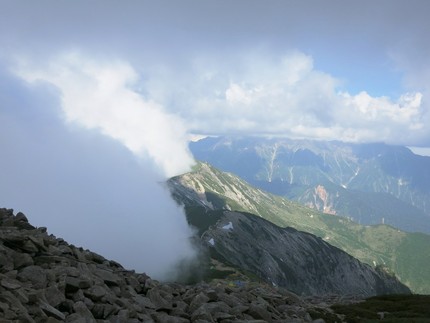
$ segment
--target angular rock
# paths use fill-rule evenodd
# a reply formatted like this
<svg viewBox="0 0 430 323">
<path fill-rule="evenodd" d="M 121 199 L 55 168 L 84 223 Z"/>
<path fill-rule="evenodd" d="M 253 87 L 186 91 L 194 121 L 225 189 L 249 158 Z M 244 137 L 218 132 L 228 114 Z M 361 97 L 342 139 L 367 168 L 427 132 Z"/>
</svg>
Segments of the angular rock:
<svg viewBox="0 0 430 323">
<path fill-rule="evenodd" d="M 118 308 L 116 306 L 109 304 L 95 304 L 91 310 L 91 311 L 93 315 L 96 319 L 107 319 L 109 316 L 114 315 L 118 312 Z"/>
<path fill-rule="evenodd" d="M 148 297 L 146 297 L 139 295 L 137 295 L 133 297 L 133 299 L 137 304 L 143 308 L 156 309 L 156 307 L 151 301 Z"/>
<path fill-rule="evenodd" d="M 22 212 L 18 212 L 15 217 L 14 221 L 13 222 L 15 226 L 21 229 L 26 230 L 31 230 L 36 228 L 30 224 L 29 223 L 27 218 Z"/>
<path fill-rule="evenodd" d="M 228 306 L 232 307 L 236 307 L 242 305 L 243 305 L 248 302 L 247 301 L 239 298 L 237 296 L 223 293 L 222 294 L 218 294 L 218 300 L 223 302 L 227 304 Z"/>
<path fill-rule="evenodd" d="M 65 301 L 65 293 L 59 290 L 57 286 L 53 285 L 46 288 L 45 292 L 45 296 L 47 301 L 51 306 L 56 307 L 64 301 Z"/>
<path fill-rule="evenodd" d="M 93 301 L 96 302 L 101 300 L 106 294 L 106 289 L 101 286 L 96 285 L 84 291 L 84 295 L 89 298 Z"/>
<path fill-rule="evenodd" d="M 33 259 L 29 254 L 25 253 L 15 253 L 13 259 L 13 264 L 15 269 L 21 269 L 19 268 L 30 266 L 34 264 L 34 260 Z"/>
<path fill-rule="evenodd" d="M 42 237 L 40 237 L 32 235 L 28 235 L 28 238 L 37 249 L 37 251 L 47 251 L 47 249 L 45 245 L 44 246 L 44 241 Z"/>
<path fill-rule="evenodd" d="M 90 287 L 91 285 L 91 281 L 87 279 L 85 279 L 67 276 L 65 281 L 66 285 L 65 287 L 66 289 L 66 293 L 75 292 L 80 289 L 85 289 Z"/>
<path fill-rule="evenodd" d="M 120 323 L 121 322 L 129 322 L 129 311 L 127 309 L 123 309 L 119 311 L 117 316 Z"/>
<path fill-rule="evenodd" d="M 67 317 L 65 321 L 67 323 L 90 323 L 95 322 L 91 319 L 88 319 L 84 317 L 79 314 L 75 313 L 72 314 L 68 316 Z"/>
<path fill-rule="evenodd" d="M 84 301 L 86 297 L 85 296 L 83 290 L 80 289 L 78 290 L 70 297 L 70 293 L 68 296 L 68 298 L 72 299 L 74 302 L 83 301 Z"/>
<path fill-rule="evenodd" d="M 217 315 L 215 314 L 220 315 L 220 313 L 224 313 L 226 314 L 230 311 L 230 307 L 224 303 L 222 302 L 215 302 L 211 303 L 205 303 L 203 304 L 196 310 L 191 314 L 191 318 L 193 321 L 198 319 L 202 320 L 206 320 L 210 321 L 214 320 L 214 316 Z"/>
<path fill-rule="evenodd" d="M 46 302 L 45 291 L 45 289 L 37 289 L 39 290 L 32 289 L 28 294 L 28 301 L 31 305 L 32 304 L 40 303 L 41 301 Z"/>
<path fill-rule="evenodd" d="M 95 271 L 95 275 L 102 279 L 107 286 L 118 286 L 120 281 L 119 277 L 112 272 L 104 269 L 99 269 Z"/>
<path fill-rule="evenodd" d="M 254 318 L 259 319 L 261 319 L 267 321 L 271 321 L 271 316 L 267 310 L 267 306 L 260 304 L 251 304 L 246 312 L 248 314 Z"/>
<path fill-rule="evenodd" d="M 245 312 L 249 309 L 249 306 L 241 305 L 235 305 L 229 312 L 230 314 L 235 315 L 240 315 Z"/>
<path fill-rule="evenodd" d="M 0 254 L 0 264 L 1 272 L 6 272 L 10 271 L 14 269 L 14 262 L 7 254 L 1 253 Z"/>
<path fill-rule="evenodd" d="M 46 277 L 47 278 L 45 270 L 39 266 L 32 265 L 26 267 L 19 271 L 18 275 L 17 276 L 18 279 L 24 282 L 28 281 L 32 283 L 33 286 L 37 289 L 43 288 L 46 287 L 47 281 Z"/>
<path fill-rule="evenodd" d="M 160 312 L 156 312 L 151 314 L 152 319 L 156 322 L 163 323 L 185 323 L 190 322 L 189 320 L 181 317 L 172 316 L 167 314 L 168 313 Z"/>
<path fill-rule="evenodd" d="M 95 320 L 94 316 L 93 315 L 89 309 L 87 307 L 84 302 L 80 301 L 73 305 L 73 308 L 74 312 L 78 314 L 83 318 L 88 321 L 89 320 Z"/>
<path fill-rule="evenodd" d="M 168 310 L 172 309 L 172 303 L 162 296 L 161 295 L 159 290 L 155 289 L 152 289 L 148 291 L 147 296 L 155 307 L 156 310 L 160 310 L 165 309 L 163 310 Z"/>
<path fill-rule="evenodd" d="M 21 286 L 22 286 L 20 282 L 16 280 L 8 278 L 9 277 L 2 277 L 0 278 L 1 280 L 0 285 L 5 288 L 9 290 L 13 290 L 21 288 Z"/>
<path fill-rule="evenodd" d="M 28 293 L 22 288 L 18 288 L 20 289 L 16 289 L 12 290 L 13 295 L 23 304 L 27 304 L 29 302 Z"/>
<path fill-rule="evenodd" d="M 42 302 L 40 305 L 40 307 L 47 316 L 53 317 L 59 320 L 65 320 L 65 315 L 50 305 Z"/>
<path fill-rule="evenodd" d="M 198 294 L 197 294 L 192 300 L 190 304 L 190 312 L 192 313 L 196 310 L 203 304 L 207 303 L 210 299 L 210 298 L 203 293 L 202 292 Z"/>
<path fill-rule="evenodd" d="M 140 293 L 139 294 L 143 292 L 143 288 L 141 284 L 140 284 L 138 279 L 137 278 L 133 276 L 130 276 L 126 278 L 126 283 L 134 289 L 136 293 Z"/>
</svg>

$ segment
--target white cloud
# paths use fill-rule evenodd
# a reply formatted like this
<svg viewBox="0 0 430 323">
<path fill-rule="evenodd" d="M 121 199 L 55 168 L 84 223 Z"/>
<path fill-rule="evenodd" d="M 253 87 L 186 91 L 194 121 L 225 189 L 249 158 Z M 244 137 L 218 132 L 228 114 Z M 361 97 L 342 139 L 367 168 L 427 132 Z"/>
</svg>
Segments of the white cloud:
<svg viewBox="0 0 430 323">
<path fill-rule="evenodd" d="M 234 83 L 232 83 L 229 88 L 225 91 L 225 95 L 227 103 L 233 107 L 238 104 L 243 104 L 248 105 L 252 103 L 255 99 L 256 98 L 252 98 L 256 95 L 254 94 L 259 92 L 259 89 L 255 89 L 247 90 L 243 88 L 239 85 Z"/>
<path fill-rule="evenodd" d="M 63 110 L 68 121 L 76 122 L 90 129 L 98 129 L 104 134 L 118 140 L 134 153 L 141 157 L 150 156 L 168 177 L 188 171 L 193 162 L 187 147 L 187 130 L 182 120 L 172 113 L 167 113 L 162 106 L 153 101 L 144 98 L 133 90 L 139 77 L 130 65 L 121 61 L 99 62 L 76 53 L 70 53 L 59 57 L 46 66 L 33 66 L 29 64 L 22 64 L 16 72 L 27 81 L 33 82 L 38 80 L 48 82 L 56 86 L 60 91 Z"/>
<path fill-rule="evenodd" d="M 331 75 L 314 69 L 312 57 L 296 51 L 279 58 L 261 54 L 244 54 L 241 61 L 207 62 L 208 70 L 202 62 L 189 71 L 185 82 L 178 82 L 185 77 L 172 71 L 161 76 L 156 73 L 148 77 L 148 94 L 161 102 L 175 102 L 174 109 L 186 120 L 192 132 L 207 134 L 265 134 L 326 139 L 333 139 L 358 142 L 379 141 L 401 144 L 414 144 L 428 138 L 430 133 L 424 126 L 428 120 L 428 108 L 424 103 L 424 94 L 420 92 L 408 92 L 395 99 L 386 96 L 374 97 L 364 91 L 354 95 L 342 89 L 342 82 Z M 171 80 L 164 85 L 159 82 L 159 78 Z"/>
<path fill-rule="evenodd" d="M 424 92 L 408 92 L 395 99 L 386 96 L 374 97 L 364 91 L 354 94 L 346 92 L 341 81 L 329 74 L 316 70 L 311 56 L 295 51 L 282 56 L 266 55 L 262 52 L 243 54 L 240 61 L 227 59 L 223 61 L 200 58 L 199 63 L 180 69 L 161 67 L 146 70 L 143 75 L 138 75 L 130 64 L 122 61 L 98 62 L 76 54 L 62 56 L 43 69 L 21 68 L 20 74 L 28 80 L 42 79 L 56 85 L 62 93 L 63 108 L 69 121 L 76 121 L 89 128 L 98 128 L 104 133 L 120 141 L 136 154 L 149 156 L 161 166 L 167 176 L 186 171 L 192 162 L 186 146 L 187 132 L 216 135 L 225 134 L 263 134 L 306 138 L 333 139 L 358 142 L 381 141 L 394 144 L 421 145 L 429 138 L 430 132 L 424 125 L 430 121 Z"/>
<path fill-rule="evenodd" d="M 430 148 L 416 147 L 407 147 L 414 153 L 418 155 L 425 156 L 430 156 Z"/>
<path fill-rule="evenodd" d="M 196 251 L 189 240 L 193 233 L 188 225 L 183 211 L 172 199 L 169 192 L 160 184 L 166 177 L 187 171 L 194 161 L 187 148 L 188 138 L 187 129 L 181 119 L 152 100 L 144 98 L 134 90 L 139 77 L 130 65 L 122 61 L 97 61 L 81 54 L 72 53 L 55 58 L 50 64 L 36 64 L 22 60 L 14 73 L 26 81 L 10 93 L 0 97 L 0 117 L 7 126 L 2 128 L 0 144 L 8 156 L 2 159 L 0 174 L 5 180 L 0 187 L 0 202 L 26 212 L 33 223 L 37 225 L 48 226 L 52 233 L 118 261 L 128 268 L 146 272 L 157 279 L 175 279 L 175 269 L 180 261 L 195 261 Z M 39 99 L 33 100 L 28 89 L 37 94 L 51 98 L 50 106 L 44 106 Z M 57 119 L 58 111 L 62 111 L 63 121 Z M 7 104 L 19 99 L 24 101 L 13 105 Z M 9 77 L 8 82 L 14 85 L 15 79 Z M 115 238 L 114 245 L 108 242 Z"/>
<path fill-rule="evenodd" d="M 358 119 L 369 122 L 384 118 L 386 122 L 390 122 L 410 125 L 411 129 L 423 127 L 419 120 L 422 97 L 422 93 L 407 93 L 401 96 L 396 102 L 392 102 L 388 97 L 378 97 L 380 98 L 371 97 L 367 92 L 361 92 L 356 95 L 351 95 L 347 93 L 341 94 L 341 102 L 345 107 L 345 109 L 350 109 L 350 112 L 355 112 L 359 115 Z"/>
</svg>

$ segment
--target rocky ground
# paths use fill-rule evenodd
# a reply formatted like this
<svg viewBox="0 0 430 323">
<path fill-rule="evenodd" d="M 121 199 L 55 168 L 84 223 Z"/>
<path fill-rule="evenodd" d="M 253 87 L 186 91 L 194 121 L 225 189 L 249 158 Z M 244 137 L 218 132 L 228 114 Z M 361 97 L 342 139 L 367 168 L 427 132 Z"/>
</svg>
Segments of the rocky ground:
<svg viewBox="0 0 430 323">
<path fill-rule="evenodd" d="M 173 283 L 161 283 L 147 276 L 126 270 L 116 262 L 110 261 L 95 253 L 69 244 L 62 239 L 48 234 L 46 228 L 34 228 L 23 213 L 14 214 L 11 209 L 0 209 L 0 322 L 161 322 L 313 322 L 342 321 L 329 307 L 333 303 L 345 303 L 357 301 L 353 298 L 330 296 L 332 297 L 301 298 L 288 291 L 257 283 L 246 283 L 238 285 L 228 281 L 220 280 L 192 285 L 185 285 Z"/>
</svg>

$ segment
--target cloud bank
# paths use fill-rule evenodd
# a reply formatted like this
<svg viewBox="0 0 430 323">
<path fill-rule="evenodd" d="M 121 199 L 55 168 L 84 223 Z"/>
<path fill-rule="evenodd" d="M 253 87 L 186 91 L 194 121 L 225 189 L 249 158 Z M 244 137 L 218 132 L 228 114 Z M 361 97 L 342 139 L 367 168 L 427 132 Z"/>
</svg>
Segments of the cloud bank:
<svg viewBox="0 0 430 323">
<path fill-rule="evenodd" d="M 169 193 L 161 183 L 165 178 L 160 169 L 166 174 L 186 168 L 190 161 L 187 150 L 183 149 L 186 143 L 180 141 L 184 135 L 182 127 L 177 125 L 177 119 L 163 112 L 160 107 L 134 96 L 127 88 L 132 72 L 126 65 L 112 64 L 110 70 L 90 63 L 78 66 L 71 62 L 55 66 L 55 78 L 48 67 L 43 78 L 37 72 L 21 69 L 22 80 L 2 69 L 0 75 L 5 90 L 0 97 L 0 145 L 2 149 L 2 159 L 0 163 L 0 204 L 27 213 L 32 223 L 38 226 L 47 226 L 50 232 L 62 237 L 74 244 L 88 248 L 120 263 L 129 268 L 148 273 L 157 279 L 173 278 L 170 273 L 177 263 L 183 260 L 192 260 L 196 253 L 190 242 L 192 232 L 186 222 L 183 212 L 172 200 Z M 170 146 L 173 153 L 180 151 L 175 159 L 173 155 L 166 155 Z M 171 137 L 176 130 L 177 138 Z"/>
<path fill-rule="evenodd" d="M 187 82 L 177 82 L 178 79 L 183 79 L 183 75 L 156 75 L 148 81 L 147 88 L 151 98 L 168 106 L 173 106 L 183 119 L 188 121 L 191 132 L 214 135 L 223 134 L 253 134 L 362 142 L 383 142 L 395 144 L 423 144 L 430 136 L 430 130 L 424 126 L 430 122 L 429 108 L 424 99 L 424 93 L 419 91 L 405 93 L 394 99 L 387 96 L 375 97 L 364 91 L 352 94 L 345 90 L 342 81 L 329 74 L 316 70 L 312 57 L 301 52 L 295 51 L 278 57 L 270 57 L 262 53 L 254 54 L 244 54 L 241 60 L 229 63 L 209 62 L 203 64 L 195 65 Z M 170 79 L 171 83 L 161 84 L 158 79 Z"/>
<path fill-rule="evenodd" d="M 157 103 L 144 98 L 132 89 L 138 80 L 138 75 L 129 64 L 121 61 L 97 62 L 78 53 L 73 52 L 59 56 L 44 66 L 31 66 L 31 63 L 21 63 L 15 73 L 29 82 L 41 81 L 49 83 L 57 87 L 61 94 L 61 105 L 67 121 L 77 123 L 88 129 L 98 129 L 102 133 L 121 142 L 137 156 L 143 158 L 151 158 L 162 169 L 165 176 L 170 177 L 187 171 L 194 162 L 187 148 L 186 128 L 182 120 L 173 114 L 169 114 Z"/>
</svg>

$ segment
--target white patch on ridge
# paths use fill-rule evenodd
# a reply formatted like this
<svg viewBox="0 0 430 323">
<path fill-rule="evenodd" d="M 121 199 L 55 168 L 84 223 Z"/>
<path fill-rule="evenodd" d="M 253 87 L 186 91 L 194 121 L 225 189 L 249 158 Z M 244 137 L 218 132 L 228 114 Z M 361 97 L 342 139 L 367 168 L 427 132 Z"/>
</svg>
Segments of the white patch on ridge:
<svg viewBox="0 0 430 323">
<path fill-rule="evenodd" d="M 229 222 L 228 224 L 222 227 L 222 229 L 229 230 L 229 229 L 233 229 L 233 226 L 232 222 Z"/>
<path fill-rule="evenodd" d="M 207 242 L 213 246 L 215 245 L 215 242 L 213 238 L 212 238 Z"/>
</svg>

